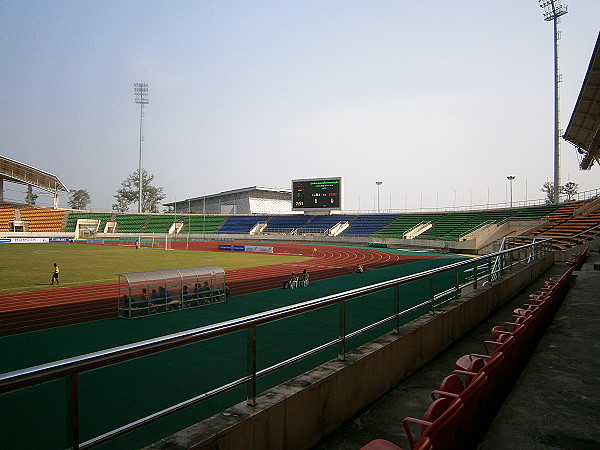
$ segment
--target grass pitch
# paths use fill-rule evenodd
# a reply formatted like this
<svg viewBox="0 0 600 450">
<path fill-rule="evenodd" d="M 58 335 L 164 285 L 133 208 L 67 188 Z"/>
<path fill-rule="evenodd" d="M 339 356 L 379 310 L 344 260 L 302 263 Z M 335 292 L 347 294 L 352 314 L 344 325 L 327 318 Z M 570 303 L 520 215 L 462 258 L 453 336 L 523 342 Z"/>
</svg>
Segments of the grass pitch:
<svg viewBox="0 0 600 450">
<path fill-rule="evenodd" d="M 132 247 L 74 244 L 1 244 L 0 249 L 0 294 L 5 293 L 49 288 L 54 262 L 60 267 L 60 287 L 117 282 L 119 277 L 115 274 L 155 270 L 216 265 L 228 270 L 240 268 L 281 264 L 306 260 L 306 257 L 296 256 L 248 253 L 240 252 L 216 252 L 154 249 L 144 248 L 137 250 Z"/>
</svg>

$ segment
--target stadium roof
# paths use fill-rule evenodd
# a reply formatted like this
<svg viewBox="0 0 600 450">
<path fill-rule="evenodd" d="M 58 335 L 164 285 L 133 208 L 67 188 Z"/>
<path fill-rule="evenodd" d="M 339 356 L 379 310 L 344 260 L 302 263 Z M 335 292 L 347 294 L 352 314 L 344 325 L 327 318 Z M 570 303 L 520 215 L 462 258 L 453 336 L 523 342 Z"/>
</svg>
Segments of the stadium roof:
<svg viewBox="0 0 600 450">
<path fill-rule="evenodd" d="M 579 152 L 583 157 L 580 163 L 580 169 L 590 169 L 594 161 L 598 162 L 600 153 L 600 32 L 599 34 L 596 43 L 582 87 L 569 124 L 564 135 L 564 139 L 576 146 Z"/>
<path fill-rule="evenodd" d="M 291 189 L 279 188 L 264 187 L 258 186 L 249 187 L 226 191 L 214 194 L 209 194 L 209 195 L 190 198 L 189 201 L 192 201 L 217 197 L 240 194 L 244 194 L 256 191 L 263 191 L 277 193 L 282 193 L 287 194 L 291 196 Z M 173 206 L 179 203 L 186 202 L 189 200 L 181 200 L 181 201 L 166 203 L 162 204 L 165 206 Z"/>
<path fill-rule="evenodd" d="M 0 155 L 0 179 L 15 183 L 28 185 L 55 193 L 59 191 L 69 192 L 69 190 L 58 177 L 52 174 L 33 167 L 23 163 L 18 162 L 6 157 Z"/>
</svg>

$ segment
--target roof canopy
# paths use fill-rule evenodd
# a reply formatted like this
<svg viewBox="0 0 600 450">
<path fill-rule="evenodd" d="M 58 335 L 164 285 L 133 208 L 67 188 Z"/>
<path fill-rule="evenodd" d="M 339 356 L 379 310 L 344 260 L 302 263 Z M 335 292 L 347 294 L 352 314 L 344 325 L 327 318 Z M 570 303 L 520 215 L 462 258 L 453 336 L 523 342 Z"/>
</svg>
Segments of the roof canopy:
<svg viewBox="0 0 600 450">
<path fill-rule="evenodd" d="M 582 87 L 569 124 L 564 135 L 564 139 L 576 146 L 579 152 L 584 156 L 580 164 L 580 169 L 590 169 L 594 162 L 597 161 L 600 155 L 600 32 L 597 40 Z"/>
<path fill-rule="evenodd" d="M 33 167 L 23 163 L 18 162 L 0 155 L 0 178 L 11 182 L 28 185 L 55 193 L 59 191 L 69 192 L 69 190 L 57 176 Z"/>
</svg>

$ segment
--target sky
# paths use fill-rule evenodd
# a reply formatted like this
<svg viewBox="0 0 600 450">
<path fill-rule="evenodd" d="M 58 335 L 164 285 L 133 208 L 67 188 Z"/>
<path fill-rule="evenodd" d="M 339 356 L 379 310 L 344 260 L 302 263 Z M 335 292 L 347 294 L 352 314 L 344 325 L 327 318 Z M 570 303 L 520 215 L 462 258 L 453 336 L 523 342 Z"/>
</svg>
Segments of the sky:
<svg viewBox="0 0 600 450">
<path fill-rule="evenodd" d="M 129 1 L 109 2 L 39 1 L 4 2 L 0 24 L 0 154 L 54 174 L 70 189 L 85 189 L 91 194 L 91 209 L 110 210 L 120 183 L 138 168 L 140 108 L 134 101 L 133 83 L 149 83 L 149 103 L 144 109 L 144 169 L 154 175 L 154 185 L 163 187 L 168 202 L 252 186 L 291 188 L 291 179 L 344 177 L 344 210 L 375 210 L 379 199 L 381 211 L 499 204 L 509 202 L 508 176 L 513 174 L 513 202 L 543 199 L 542 183 L 553 180 L 554 154 L 554 112 L 553 29 L 536 0 L 474 1 L 322 1 Z M 568 12 L 560 22 L 561 128 L 567 128 L 600 28 L 600 5 L 597 0 L 567 0 Z M 577 182 L 580 192 L 600 188 L 600 167 L 580 172 L 577 152 L 571 144 L 561 141 L 561 183 Z M 5 183 L 5 200 L 22 201 L 24 196 L 16 185 Z M 52 205 L 52 198 L 41 194 L 37 204 Z M 61 206 L 67 206 L 68 195 L 61 195 Z"/>
</svg>

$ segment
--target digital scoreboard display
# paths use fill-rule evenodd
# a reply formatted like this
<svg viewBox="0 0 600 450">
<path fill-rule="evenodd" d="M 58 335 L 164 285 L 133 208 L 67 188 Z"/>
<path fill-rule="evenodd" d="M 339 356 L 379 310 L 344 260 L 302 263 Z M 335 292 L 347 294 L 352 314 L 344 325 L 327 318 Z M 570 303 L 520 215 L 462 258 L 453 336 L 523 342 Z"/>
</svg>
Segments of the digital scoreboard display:
<svg viewBox="0 0 600 450">
<path fill-rule="evenodd" d="M 325 210 L 329 210 L 342 209 L 342 177 L 336 178 L 327 178 L 292 180 L 292 210 L 312 210 L 316 209 Z"/>
</svg>

